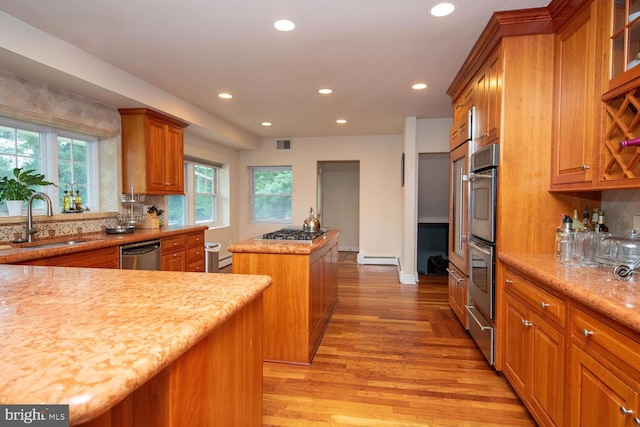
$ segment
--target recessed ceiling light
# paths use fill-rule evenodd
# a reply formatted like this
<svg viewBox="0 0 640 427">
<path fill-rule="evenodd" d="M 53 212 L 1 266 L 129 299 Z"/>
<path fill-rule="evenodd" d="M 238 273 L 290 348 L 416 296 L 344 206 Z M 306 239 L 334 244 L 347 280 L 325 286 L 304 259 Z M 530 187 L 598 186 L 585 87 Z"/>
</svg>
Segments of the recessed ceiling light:
<svg viewBox="0 0 640 427">
<path fill-rule="evenodd" d="M 333 92 L 332 89 L 324 88 L 322 89 L 320 89 L 319 92 L 321 94 L 331 94 Z"/>
<path fill-rule="evenodd" d="M 336 120 L 336 123 L 340 124 L 344 124 L 348 122 L 347 121 L 346 119 L 340 119 Z"/>
<path fill-rule="evenodd" d="M 290 20 L 282 19 L 283 20 L 279 20 L 274 23 L 274 26 L 277 30 L 286 32 L 289 31 L 293 30 L 295 28 L 295 24 L 291 21 Z"/>
<path fill-rule="evenodd" d="M 455 10 L 455 6 L 453 3 L 447 2 L 443 2 L 438 4 L 437 4 L 431 8 L 430 13 L 433 16 L 438 17 L 442 17 L 446 16 L 450 14 Z"/>
<path fill-rule="evenodd" d="M 426 89 L 427 88 L 427 84 L 423 83 L 417 83 L 412 86 L 413 89 L 418 90 Z"/>
<path fill-rule="evenodd" d="M 231 99 L 232 97 L 232 95 L 228 93 L 220 93 L 217 95 L 221 98 L 226 99 Z"/>
<path fill-rule="evenodd" d="M 267 126 L 272 126 L 272 123 L 268 122 L 262 122 L 261 125 L 264 126 L 269 127 Z"/>
</svg>

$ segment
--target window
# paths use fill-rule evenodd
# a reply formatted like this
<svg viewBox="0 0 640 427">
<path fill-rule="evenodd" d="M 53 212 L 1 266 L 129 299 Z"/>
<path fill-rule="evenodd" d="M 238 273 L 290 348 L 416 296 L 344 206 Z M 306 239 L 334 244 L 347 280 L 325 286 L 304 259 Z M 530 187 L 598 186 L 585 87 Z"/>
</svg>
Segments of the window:
<svg viewBox="0 0 640 427">
<path fill-rule="evenodd" d="M 47 180 L 56 183 L 58 187 L 50 186 L 38 190 L 47 194 L 54 200 L 59 200 L 58 206 L 53 206 L 56 213 L 61 211 L 64 190 L 79 191 L 83 201 L 82 205 L 97 210 L 98 190 L 97 186 L 98 178 L 98 159 L 97 138 L 89 136 L 8 119 L 0 118 L 0 176 L 11 176 L 14 168 L 32 169 L 44 175 Z M 44 208 L 44 203 L 40 200 L 36 200 L 36 208 Z M 1 208 L 6 212 L 6 206 Z"/>
<path fill-rule="evenodd" d="M 256 222 L 262 222 L 291 223 L 292 209 L 292 172 L 290 166 L 282 166 L 278 167 L 250 167 L 252 220 Z"/>
<path fill-rule="evenodd" d="M 218 191 L 219 173 L 220 167 L 216 165 L 212 165 L 190 161 L 185 161 L 185 196 L 168 196 L 168 211 L 167 216 L 169 225 L 190 223 L 189 224 L 207 225 L 212 226 L 218 224 Z"/>
</svg>

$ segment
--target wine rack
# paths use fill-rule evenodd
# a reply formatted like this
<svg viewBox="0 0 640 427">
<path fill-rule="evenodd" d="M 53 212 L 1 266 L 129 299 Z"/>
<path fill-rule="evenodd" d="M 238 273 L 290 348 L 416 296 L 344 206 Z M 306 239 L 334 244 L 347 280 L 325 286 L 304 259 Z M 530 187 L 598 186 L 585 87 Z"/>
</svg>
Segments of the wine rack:
<svg viewBox="0 0 640 427">
<path fill-rule="evenodd" d="M 620 183 L 620 180 L 631 180 L 640 178 L 640 147 L 631 146 L 623 148 L 619 146 L 620 141 L 640 137 L 640 88 L 636 87 L 605 101 L 604 106 L 604 132 L 600 181 L 605 182 L 618 181 L 622 187 L 626 184 L 638 186 L 638 182 L 630 182 Z"/>
</svg>

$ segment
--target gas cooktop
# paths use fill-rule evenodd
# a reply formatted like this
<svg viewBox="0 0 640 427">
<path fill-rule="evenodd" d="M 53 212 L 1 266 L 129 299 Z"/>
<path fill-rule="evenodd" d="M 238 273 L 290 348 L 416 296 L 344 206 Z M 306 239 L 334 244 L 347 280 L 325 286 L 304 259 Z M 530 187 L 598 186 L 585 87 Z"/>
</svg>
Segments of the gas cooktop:
<svg viewBox="0 0 640 427">
<path fill-rule="evenodd" d="M 312 243 L 316 239 L 322 237 L 326 233 L 326 229 L 321 229 L 318 231 L 305 231 L 300 228 L 284 228 L 273 232 L 263 234 L 261 240 L 275 240 L 287 242 L 305 242 Z"/>
</svg>

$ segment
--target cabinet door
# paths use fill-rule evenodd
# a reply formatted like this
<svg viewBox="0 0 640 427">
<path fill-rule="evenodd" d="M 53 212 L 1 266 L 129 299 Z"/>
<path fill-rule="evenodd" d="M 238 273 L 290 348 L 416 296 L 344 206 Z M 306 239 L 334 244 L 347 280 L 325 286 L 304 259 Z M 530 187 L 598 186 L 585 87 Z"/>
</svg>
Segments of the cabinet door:
<svg viewBox="0 0 640 427">
<path fill-rule="evenodd" d="M 322 279 L 323 269 L 323 256 L 317 256 L 310 259 L 309 274 L 309 335 L 313 336 L 316 329 L 319 325 L 322 317 L 323 309 L 322 305 L 323 299 Z"/>
<path fill-rule="evenodd" d="M 161 266 L 162 271 L 180 271 L 184 272 L 186 269 L 186 257 L 184 251 L 180 251 L 164 255 L 162 255 L 162 259 Z"/>
<path fill-rule="evenodd" d="M 167 126 L 166 131 L 164 165 L 164 189 L 166 193 L 172 193 L 181 194 L 184 190 L 184 178 L 183 151 L 183 130 L 172 126 Z"/>
<path fill-rule="evenodd" d="M 529 374 L 528 389 L 527 395 L 533 410 L 537 413 L 541 425 L 563 425 L 564 407 L 563 403 L 564 385 L 565 341 L 564 336 L 542 318 L 531 312 L 529 316 L 533 324 L 529 332 L 531 351 Z"/>
<path fill-rule="evenodd" d="M 571 23 L 556 34 L 555 43 L 555 72 L 554 132 L 552 152 L 552 186 L 571 183 L 580 184 L 584 187 L 591 187 L 595 167 L 593 150 L 596 145 L 594 128 L 599 116 L 595 108 L 600 105 L 593 92 L 598 88 L 595 71 L 596 47 L 595 26 L 592 14 L 597 2 L 590 6 L 573 19 Z"/>
<path fill-rule="evenodd" d="M 147 117 L 146 123 L 147 128 L 146 153 L 146 159 L 147 163 L 146 167 L 147 175 L 147 191 L 155 191 L 162 192 L 165 188 L 165 164 L 167 161 L 167 157 L 165 153 L 165 135 L 167 126 L 163 123 Z"/>
<path fill-rule="evenodd" d="M 464 144 L 451 152 L 450 157 L 450 163 L 449 218 L 449 260 L 459 268 L 464 275 L 468 275 L 467 254 L 468 248 L 467 244 L 468 232 L 468 198 L 469 184 L 467 179 L 468 169 L 468 144 Z"/>
<path fill-rule="evenodd" d="M 638 397 L 636 391 L 628 384 L 602 364 L 590 356 L 578 346 L 573 343 L 570 353 L 570 368 L 572 385 L 571 426 L 602 427 L 629 426 L 633 425 L 633 418 L 638 416 L 637 412 L 633 414 L 625 415 L 621 409 L 637 411 L 638 405 Z"/>
<path fill-rule="evenodd" d="M 484 67 L 478 75 L 476 79 L 476 84 L 474 92 L 474 103 L 476 107 L 475 112 L 474 120 L 476 124 L 474 132 L 474 141 L 478 147 L 486 145 L 499 140 L 500 134 L 502 79 L 501 52 L 499 47 L 489 58 Z"/>
<path fill-rule="evenodd" d="M 527 320 L 527 309 L 514 298 L 507 294 L 506 297 L 506 313 L 504 325 L 505 335 L 504 362 L 503 372 L 512 386 L 521 396 L 525 396 L 525 385 L 527 380 L 526 376 L 528 353 L 527 339 L 526 335 L 528 326 L 524 325 Z"/>
<path fill-rule="evenodd" d="M 449 303 L 456 316 L 465 328 L 468 329 L 467 320 L 467 315 L 466 306 L 468 302 L 467 299 L 467 292 L 468 280 L 451 262 L 449 265 L 449 277 L 448 281 L 449 285 Z"/>
<path fill-rule="evenodd" d="M 97 268 L 102 268 L 119 269 L 119 247 L 109 247 L 65 255 L 61 255 L 28 261 L 23 262 L 18 264 L 27 265 L 54 266 L 74 267 Z"/>
</svg>

